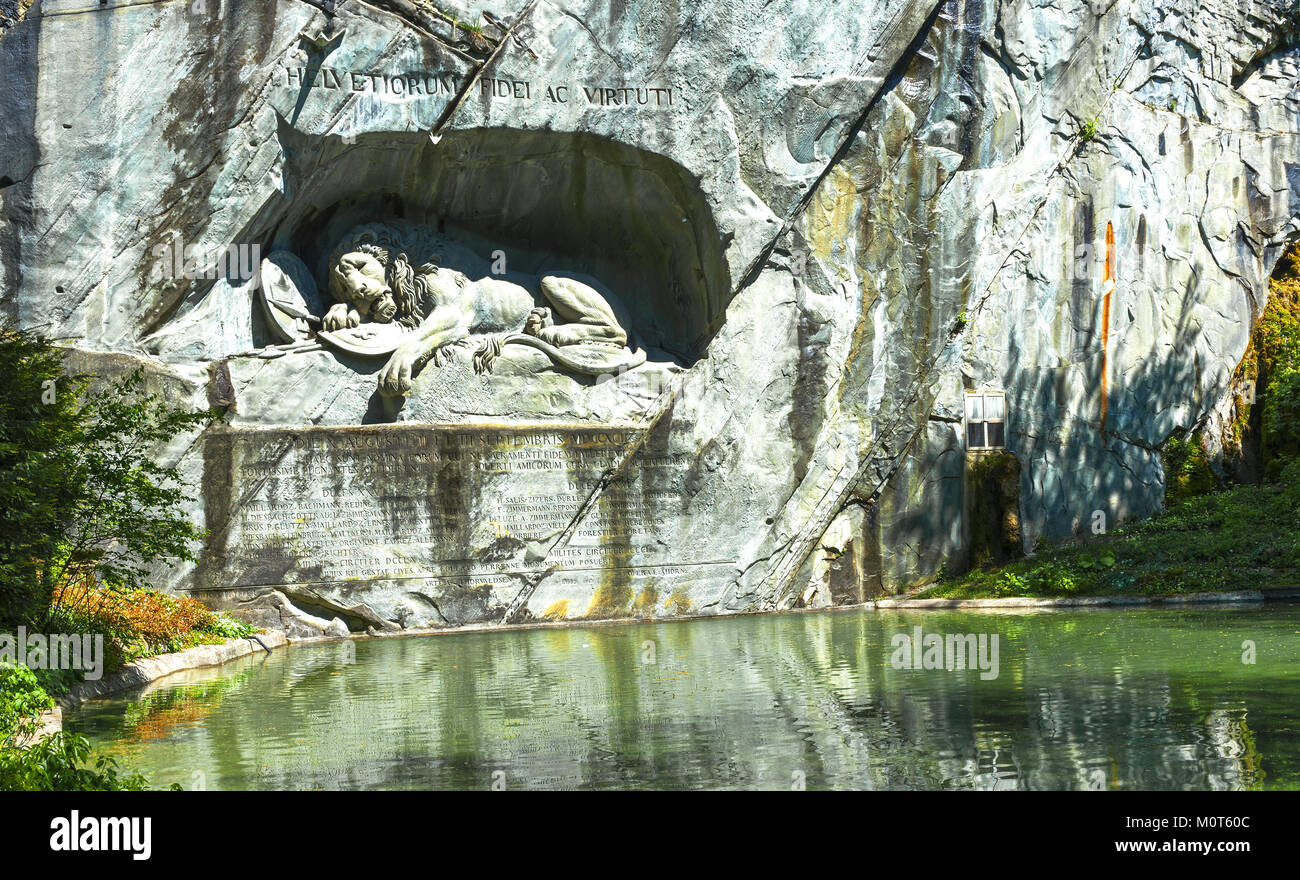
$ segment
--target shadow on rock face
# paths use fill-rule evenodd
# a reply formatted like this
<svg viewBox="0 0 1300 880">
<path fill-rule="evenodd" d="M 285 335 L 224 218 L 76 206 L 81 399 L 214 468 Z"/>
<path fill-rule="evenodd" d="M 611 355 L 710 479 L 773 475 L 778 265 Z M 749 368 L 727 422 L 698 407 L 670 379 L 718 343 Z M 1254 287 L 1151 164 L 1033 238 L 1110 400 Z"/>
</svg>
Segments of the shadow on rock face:
<svg viewBox="0 0 1300 880">
<path fill-rule="evenodd" d="M 389 397 L 376 391 L 371 395 L 367 409 L 362 419 L 362 424 L 369 424 L 390 423 L 399 421 L 406 401 L 405 397 Z"/>
</svg>

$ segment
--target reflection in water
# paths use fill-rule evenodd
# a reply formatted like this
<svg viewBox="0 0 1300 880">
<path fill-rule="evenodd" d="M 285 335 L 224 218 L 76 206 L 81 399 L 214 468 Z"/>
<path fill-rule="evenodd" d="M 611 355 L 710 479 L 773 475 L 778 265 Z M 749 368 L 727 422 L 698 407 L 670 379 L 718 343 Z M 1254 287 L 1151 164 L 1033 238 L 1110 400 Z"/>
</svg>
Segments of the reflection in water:
<svg viewBox="0 0 1300 880">
<path fill-rule="evenodd" d="M 69 715 L 65 725 L 163 783 L 204 781 L 209 788 L 487 788 L 503 774 L 506 788 L 788 788 L 803 781 L 810 788 L 1214 789 L 1295 787 L 1300 779 L 1300 735 L 1292 714 L 1300 701 L 1300 605 L 1018 614 L 853 611 L 563 629 L 518 630 L 301 646 L 164 681 L 142 695 L 95 702 Z M 978 670 L 894 669 L 892 638 L 919 625 L 928 633 L 997 634 L 1000 647 L 998 678 L 982 681 Z M 1255 664 L 1241 662 L 1246 641 L 1254 642 Z"/>
</svg>

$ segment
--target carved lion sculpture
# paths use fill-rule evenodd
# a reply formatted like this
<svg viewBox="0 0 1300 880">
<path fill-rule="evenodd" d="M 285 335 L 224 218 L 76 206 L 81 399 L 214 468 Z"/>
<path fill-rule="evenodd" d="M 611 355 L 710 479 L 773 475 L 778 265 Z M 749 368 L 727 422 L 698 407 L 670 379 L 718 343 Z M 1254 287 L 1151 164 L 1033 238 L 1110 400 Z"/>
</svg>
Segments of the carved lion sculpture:
<svg viewBox="0 0 1300 880">
<path fill-rule="evenodd" d="M 484 340 L 475 357 L 475 368 L 489 370 L 505 344 L 525 344 L 542 351 L 558 366 L 591 376 L 626 368 L 644 360 L 625 348 L 629 336 L 615 315 L 615 306 L 592 286 L 568 277 L 511 274 L 508 278 L 486 274 L 475 281 L 463 272 L 439 265 L 441 258 L 431 252 L 437 239 L 417 228 L 392 224 L 368 224 L 351 232 L 329 258 L 329 292 L 336 302 L 322 319 L 323 330 L 332 331 L 355 327 L 365 322 L 398 323 L 409 330 L 379 374 L 379 391 L 388 396 L 408 395 L 413 375 L 431 360 L 440 366 L 456 347 L 465 345 L 476 335 L 499 334 Z"/>
</svg>

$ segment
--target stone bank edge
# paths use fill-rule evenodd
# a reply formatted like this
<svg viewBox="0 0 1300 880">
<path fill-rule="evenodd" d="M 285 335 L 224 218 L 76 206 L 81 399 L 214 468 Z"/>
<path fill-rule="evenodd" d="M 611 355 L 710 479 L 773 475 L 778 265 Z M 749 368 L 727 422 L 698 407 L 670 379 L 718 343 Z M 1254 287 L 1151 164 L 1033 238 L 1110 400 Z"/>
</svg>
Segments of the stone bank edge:
<svg viewBox="0 0 1300 880">
<path fill-rule="evenodd" d="M 200 645 L 181 651 L 143 658 L 124 665 L 120 670 L 97 681 L 86 681 L 73 686 L 67 694 L 58 698 L 56 707 L 42 713 L 39 719 L 41 726 L 36 736 L 41 738 L 62 730 L 63 710 L 74 708 L 84 702 L 139 687 L 174 673 L 187 670 L 220 665 L 264 649 L 273 649 L 285 646 L 289 642 L 284 632 L 269 630 L 254 637 L 230 639 L 218 645 Z"/>
</svg>

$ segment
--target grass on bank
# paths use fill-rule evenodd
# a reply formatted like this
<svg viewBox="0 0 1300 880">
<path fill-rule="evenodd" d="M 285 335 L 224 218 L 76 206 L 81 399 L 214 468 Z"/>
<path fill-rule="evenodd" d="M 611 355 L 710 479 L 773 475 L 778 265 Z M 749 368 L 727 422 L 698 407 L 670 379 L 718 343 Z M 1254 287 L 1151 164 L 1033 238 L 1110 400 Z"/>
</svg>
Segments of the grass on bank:
<svg viewBox="0 0 1300 880">
<path fill-rule="evenodd" d="M 1051 547 L 1041 544 L 1034 555 L 996 569 L 973 571 L 959 577 L 943 578 L 922 595 L 927 598 L 1068 597 L 1104 595 L 1153 596 L 1278 586 L 1300 586 L 1300 459 L 1283 467 L 1279 482 L 1239 486 L 1174 502 L 1168 510 L 1148 520 L 1133 524 L 1086 542 Z"/>
</svg>

